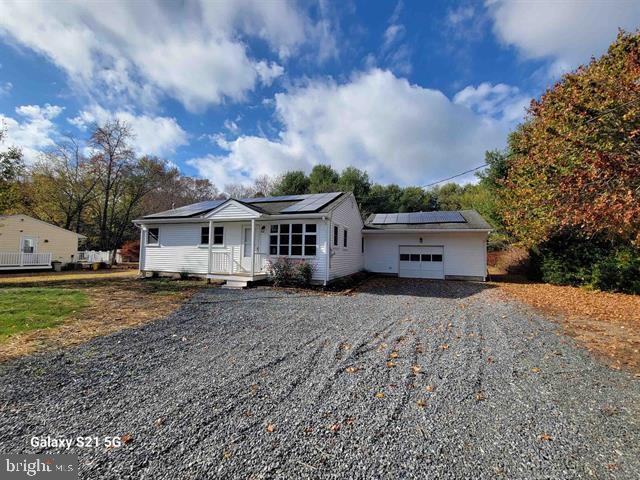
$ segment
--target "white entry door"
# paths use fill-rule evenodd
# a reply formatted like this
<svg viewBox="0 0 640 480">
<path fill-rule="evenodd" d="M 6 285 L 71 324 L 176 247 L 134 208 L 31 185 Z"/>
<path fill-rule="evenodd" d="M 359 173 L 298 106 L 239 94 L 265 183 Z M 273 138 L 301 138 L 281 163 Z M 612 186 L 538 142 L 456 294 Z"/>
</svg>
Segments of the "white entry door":
<svg viewBox="0 0 640 480">
<path fill-rule="evenodd" d="M 249 272 L 251 268 L 251 227 L 242 226 L 242 246 L 241 263 L 243 270 Z"/>
<path fill-rule="evenodd" d="M 442 246 L 401 246 L 399 249 L 399 277 L 444 279 L 444 252 Z"/>
</svg>

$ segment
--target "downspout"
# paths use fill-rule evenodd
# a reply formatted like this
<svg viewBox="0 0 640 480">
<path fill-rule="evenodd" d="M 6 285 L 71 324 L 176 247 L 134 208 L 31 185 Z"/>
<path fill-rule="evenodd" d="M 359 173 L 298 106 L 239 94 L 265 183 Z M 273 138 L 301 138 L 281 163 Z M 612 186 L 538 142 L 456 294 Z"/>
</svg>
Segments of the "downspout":
<svg viewBox="0 0 640 480">
<path fill-rule="evenodd" d="M 146 236 L 145 235 L 146 228 L 144 225 L 140 225 L 140 237 L 139 260 L 139 275 L 143 275 L 145 268 L 145 261 L 146 255 L 145 240 Z"/>
<path fill-rule="evenodd" d="M 208 250 L 207 275 L 207 279 L 211 273 L 212 252 L 213 232 L 213 220 L 209 220 L 209 229 L 208 246 Z"/>
<path fill-rule="evenodd" d="M 326 249 L 326 260 L 325 277 L 324 286 L 328 286 L 327 285 L 329 281 L 331 248 L 332 243 L 331 242 L 331 213 L 327 219 L 323 216 L 323 220 L 326 220 L 327 224 Z"/>
</svg>

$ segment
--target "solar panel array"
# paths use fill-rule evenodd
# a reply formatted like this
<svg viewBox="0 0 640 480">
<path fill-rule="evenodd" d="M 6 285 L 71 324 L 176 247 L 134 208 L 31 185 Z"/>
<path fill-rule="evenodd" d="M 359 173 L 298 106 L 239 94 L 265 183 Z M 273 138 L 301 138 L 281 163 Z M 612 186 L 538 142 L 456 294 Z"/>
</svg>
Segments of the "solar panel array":
<svg viewBox="0 0 640 480">
<path fill-rule="evenodd" d="M 209 200 L 207 201 L 199 202 L 174 209 L 149 215 L 144 218 L 151 218 L 158 217 L 162 218 L 173 217 L 188 217 L 211 210 L 215 208 L 225 201 L 223 200 Z"/>
<path fill-rule="evenodd" d="M 309 194 L 305 194 L 301 195 L 288 195 L 282 196 L 262 197 L 250 198 L 238 199 L 242 202 L 247 203 L 265 203 L 276 202 L 297 201 L 304 200 L 313 195 Z"/>
<path fill-rule="evenodd" d="M 332 193 L 313 194 L 301 201 L 282 210 L 280 213 L 289 213 L 312 212 L 319 210 L 342 194 L 339 192 L 330 192 Z"/>
<path fill-rule="evenodd" d="M 465 219 L 458 211 L 434 211 L 432 212 L 393 213 L 387 214 L 376 214 L 371 222 L 373 224 L 419 224 L 442 223 L 466 223 Z"/>
</svg>

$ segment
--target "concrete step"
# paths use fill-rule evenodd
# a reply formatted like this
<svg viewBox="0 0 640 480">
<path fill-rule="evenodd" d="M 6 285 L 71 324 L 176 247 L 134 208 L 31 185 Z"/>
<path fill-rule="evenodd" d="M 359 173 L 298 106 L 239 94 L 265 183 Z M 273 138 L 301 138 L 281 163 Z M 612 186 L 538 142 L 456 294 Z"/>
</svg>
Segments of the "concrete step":
<svg viewBox="0 0 640 480">
<path fill-rule="evenodd" d="M 222 288 L 233 289 L 242 289 L 247 287 L 248 283 L 248 281 L 240 280 L 226 280 L 226 281 L 222 286 Z"/>
</svg>

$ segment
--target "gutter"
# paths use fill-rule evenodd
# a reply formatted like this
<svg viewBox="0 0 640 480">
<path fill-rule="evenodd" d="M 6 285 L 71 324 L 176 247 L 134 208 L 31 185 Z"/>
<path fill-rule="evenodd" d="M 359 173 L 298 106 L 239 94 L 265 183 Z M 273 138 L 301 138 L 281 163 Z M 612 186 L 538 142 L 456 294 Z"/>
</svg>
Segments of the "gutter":
<svg viewBox="0 0 640 480">
<path fill-rule="evenodd" d="M 193 218 L 189 217 L 187 218 L 144 218 L 133 220 L 134 225 L 170 224 L 189 223 L 207 223 L 211 220 L 213 220 L 217 223 L 231 222 L 238 221 L 246 222 L 248 218 L 224 219 L 217 220 L 214 218 L 212 219 L 205 217 L 197 217 Z M 262 221 L 277 220 L 291 220 L 300 218 L 307 219 L 312 218 L 323 219 L 326 217 L 326 213 L 311 213 L 309 214 L 283 215 L 261 215 L 256 218 Z"/>
<path fill-rule="evenodd" d="M 379 230 L 363 229 L 361 234 L 379 234 L 402 233 L 442 233 L 453 232 L 460 233 L 462 232 L 479 233 L 483 232 L 488 233 L 492 231 L 492 229 L 381 229 Z"/>
</svg>

